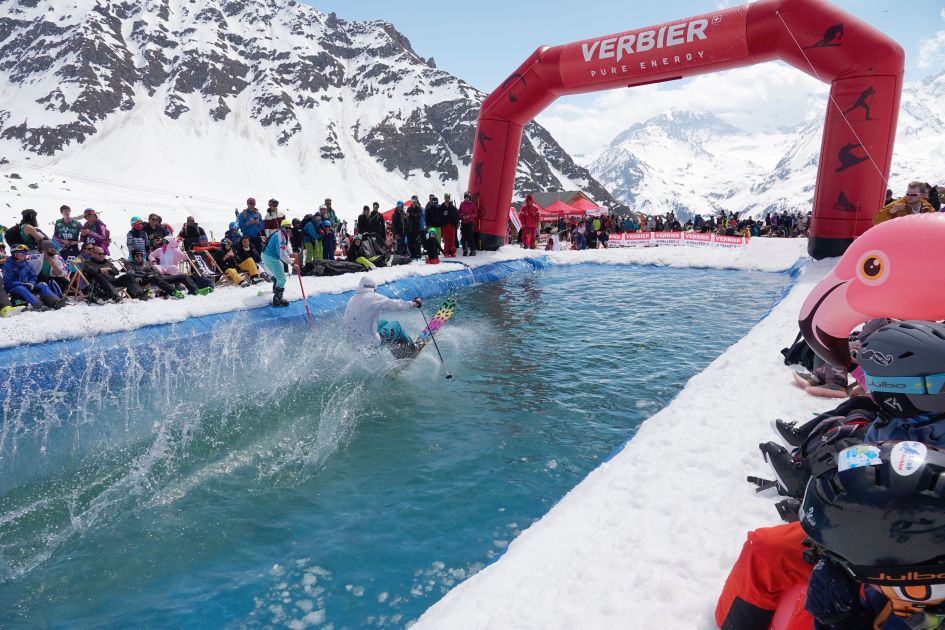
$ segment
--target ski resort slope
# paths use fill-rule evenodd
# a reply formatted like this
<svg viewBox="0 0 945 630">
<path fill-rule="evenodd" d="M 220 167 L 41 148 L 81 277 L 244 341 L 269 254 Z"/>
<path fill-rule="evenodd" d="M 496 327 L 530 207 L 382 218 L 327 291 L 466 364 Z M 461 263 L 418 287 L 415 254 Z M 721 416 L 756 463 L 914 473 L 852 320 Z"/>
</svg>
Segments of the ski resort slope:
<svg viewBox="0 0 945 630">
<path fill-rule="evenodd" d="M 40 313 L 25 312 L 13 318 L 0 320 L 0 348 L 49 342 L 115 332 L 129 331 L 146 326 L 178 322 L 188 318 L 268 306 L 272 296 L 270 283 L 253 287 L 219 287 L 209 296 L 191 296 L 181 300 L 151 300 L 145 303 L 134 300 L 100 306 L 79 304 L 57 311 Z M 496 252 L 481 252 L 475 257 L 445 259 L 441 265 L 428 265 L 421 261 L 408 265 L 372 271 L 379 283 L 386 283 L 409 277 L 429 276 L 528 257 L 539 257 L 550 253 L 549 259 L 556 264 L 596 263 L 613 264 L 649 264 L 662 266 L 733 269 L 749 271 L 786 271 L 805 252 L 806 242 L 802 239 L 754 239 L 744 250 L 672 247 L 642 249 L 548 252 L 523 249 L 509 245 Z M 302 281 L 308 297 L 324 294 L 338 294 L 355 290 L 362 274 L 349 274 L 335 277 L 303 277 Z M 302 299 L 298 276 L 292 276 L 287 280 L 285 298 L 290 301 Z"/>
<path fill-rule="evenodd" d="M 833 406 L 836 401 L 812 398 L 794 386 L 778 350 L 792 341 L 801 304 L 814 285 L 832 268 L 835 261 L 826 260 L 804 266 L 790 292 L 750 333 L 694 377 L 667 407 L 646 421 L 620 452 L 589 475 L 541 519 L 520 535 L 498 561 L 454 589 L 422 616 L 414 629 L 524 629 L 543 628 L 632 629 L 687 628 L 714 630 L 713 610 L 727 573 L 738 554 L 747 530 L 779 523 L 771 496 L 757 495 L 744 478 L 748 475 L 770 476 L 756 445 L 775 438 L 768 423 L 776 418 L 804 420 Z M 764 267 L 769 242 L 741 253 Z M 627 370 L 647 370 L 627 356 Z M 712 322 L 705 322 L 707 334 L 711 334 Z"/>
</svg>

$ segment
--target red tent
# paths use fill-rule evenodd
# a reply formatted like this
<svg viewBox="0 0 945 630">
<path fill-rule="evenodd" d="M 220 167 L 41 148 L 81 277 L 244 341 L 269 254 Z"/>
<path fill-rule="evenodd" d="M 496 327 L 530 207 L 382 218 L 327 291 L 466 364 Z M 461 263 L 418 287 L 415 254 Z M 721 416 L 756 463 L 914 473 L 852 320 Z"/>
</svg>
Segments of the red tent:
<svg viewBox="0 0 945 630">
<path fill-rule="evenodd" d="M 396 207 L 382 213 L 382 215 L 386 221 L 392 221 L 392 216 L 396 208 Z M 412 206 L 412 200 L 408 200 L 404 202 L 404 206 L 405 210 Z"/>
<path fill-rule="evenodd" d="M 588 211 L 601 210 L 601 208 L 585 197 L 581 196 L 575 201 L 570 205 L 581 210 Z"/>
<path fill-rule="evenodd" d="M 584 215 L 586 211 L 575 207 L 560 200 L 556 200 L 541 211 L 541 221 L 547 221 L 554 220 L 561 217 L 580 215 Z"/>
</svg>

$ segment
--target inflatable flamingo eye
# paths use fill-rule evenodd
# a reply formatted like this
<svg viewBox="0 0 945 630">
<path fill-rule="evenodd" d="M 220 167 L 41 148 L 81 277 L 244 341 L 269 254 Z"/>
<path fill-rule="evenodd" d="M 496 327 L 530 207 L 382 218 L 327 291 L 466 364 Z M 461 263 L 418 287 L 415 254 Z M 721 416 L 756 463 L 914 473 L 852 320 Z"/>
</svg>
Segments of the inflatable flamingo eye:
<svg viewBox="0 0 945 630">
<path fill-rule="evenodd" d="M 883 252 L 874 250 L 866 253 L 862 256 L 857 266 L 857 274 L 859 278 L 863 283 L 874 286 L 879 285 L 886 281 L 889 275 L 889 263 L 887 257 Z"/>
</svg>

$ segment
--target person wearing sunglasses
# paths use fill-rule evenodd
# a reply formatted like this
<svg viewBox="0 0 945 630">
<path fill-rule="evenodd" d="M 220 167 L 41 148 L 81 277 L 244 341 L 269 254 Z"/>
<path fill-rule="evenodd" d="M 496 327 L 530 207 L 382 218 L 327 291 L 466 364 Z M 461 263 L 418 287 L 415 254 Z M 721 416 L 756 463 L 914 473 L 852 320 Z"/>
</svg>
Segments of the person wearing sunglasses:
<svg viewBox="0 0 945 630">
<path fill-rule="evenodd" d="M 3 286 L 3 282 L 0 280 L 0 317 L 9 317 L 25 309 L 25 306 L 13 306 L 10 298 Z M 0 243 L 0 269 L 1 271 L 7 260 L 7 254 L 5 246 Z M 2 276 L 2 270 L 0 273 Z"/>
<path fill-rule="evenodd" d="M 3 265 L 3 284 L 6 292 L 21 299 L 29 304 L 32 310 L 45 311 L 51 308 L 58 309 L 66 305 L 66 300 L 54 294 L 46 283 L 38 282 L 36 273 L 31 260 L 31 253 L 28 247 L 22 243 L 12 246 L 10 256 Z"/>
<path fill-rule="evenodd" d="M 905 196 L 892 201 L 881 208 L 872 219 L 874 225 L 899 217 L 922 213 L 937 212 L 927 199 L 929 189 L 925 183 L 913 180 L 908 186 Z"/>
</svg>

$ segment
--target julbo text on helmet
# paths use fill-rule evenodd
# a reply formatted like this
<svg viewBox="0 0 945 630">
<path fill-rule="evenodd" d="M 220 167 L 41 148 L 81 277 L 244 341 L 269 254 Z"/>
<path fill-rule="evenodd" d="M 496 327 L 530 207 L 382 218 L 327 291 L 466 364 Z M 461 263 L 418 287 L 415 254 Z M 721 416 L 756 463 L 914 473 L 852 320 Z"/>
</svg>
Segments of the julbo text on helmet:
<svg viewBox="0 0 945 630">
<path fill-rule="evenodd" d="M 860 581 L 880 585 L 945 584 L 945 546 L 942 541 L 945 530 L 945 452 L 935 447 L 912 441 L 859 444 L 842 450 L 837 458 L 837 465 L 814 477 L 808 485 L 800 512 L 801 526 L 819 548 L 840 562 Z"/>
<path fill-rule="evenodd" d="M 866 377 L 866 389 L 886 413 L 898 417 L 909 417 L 925 413 L 945 412 L 945 325 L 927 321 L 902 321 L 888 324 L 875 331 L 864 340 L 856 358 Z"/>
</svg>

